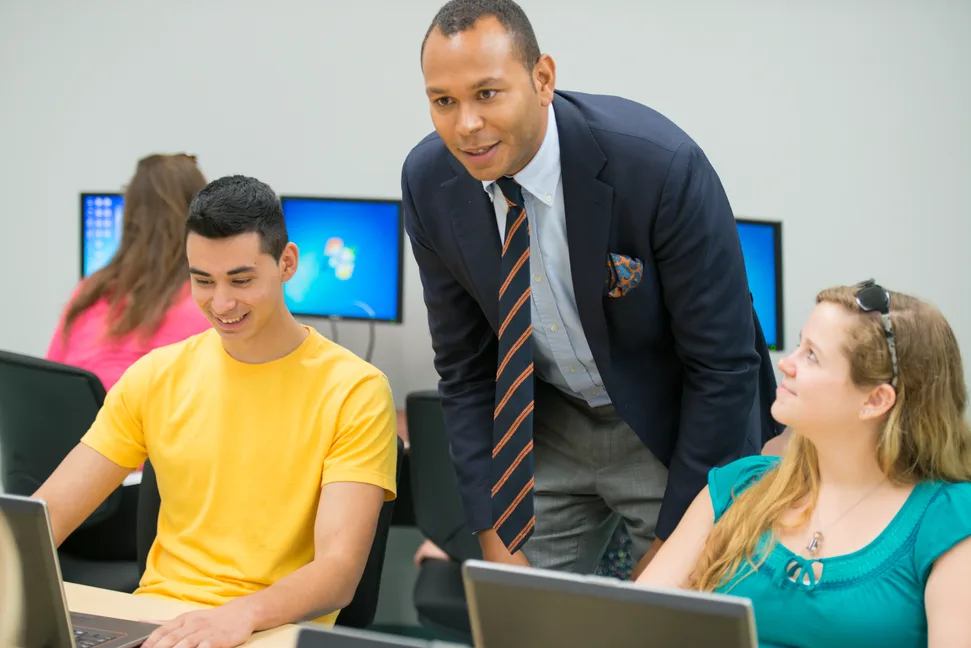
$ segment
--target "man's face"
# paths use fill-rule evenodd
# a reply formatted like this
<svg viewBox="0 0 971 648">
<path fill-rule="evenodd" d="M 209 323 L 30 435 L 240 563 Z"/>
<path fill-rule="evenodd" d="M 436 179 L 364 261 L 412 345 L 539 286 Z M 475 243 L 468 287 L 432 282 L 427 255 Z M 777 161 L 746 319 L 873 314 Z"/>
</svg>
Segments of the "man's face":
<svg viewBox="0 0 971 648">
<path fill-rule="evenodd" d="M 287 245 L 279 262 L 261 250 L 261 237 L 256 231 L 221 239 L 210 239 L 194 233 L 189 234 L 186 243 L 187 258 L 189 263 L 193 298 L 201 310 L 224 340 L 253 341 L 259 333 L 285 306 L 283 298 L 283 284 L 291 278 L 297 267 L 297 248 L 291 242 Z"/>
<path fill-rule="evenodd" d="M 553 98 L 555 71 L 552 59 L 544 54 L 531 72 L 526 69 L 515 46 L 515 41 L 494 17 L 479 19 L 471 29 L 446 37 L 436 28 L 427 38 L 422 59 L 422 68 L 434 127 L 450 151 L 477 180 L 490 181 L 505 175 L 513 175 L 523 168 L 536 153 L 545 134 L 548 107 Z"/>
</svg>

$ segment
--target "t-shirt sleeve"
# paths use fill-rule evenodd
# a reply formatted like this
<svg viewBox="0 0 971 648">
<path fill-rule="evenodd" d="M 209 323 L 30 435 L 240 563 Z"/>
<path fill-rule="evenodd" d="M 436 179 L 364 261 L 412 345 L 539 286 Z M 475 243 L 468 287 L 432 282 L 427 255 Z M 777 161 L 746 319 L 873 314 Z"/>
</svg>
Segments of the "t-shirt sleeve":
<svg viewBox="0 0 971 648">
<path fill-rule="evenodd" d="M 63 362 L 66 357 L 66 341 L 63 336 L 65 321 L 65 317 L 70 306 L 79 293 L 84 282 L 81 282 L 75 287 L 62 311 L 60 318 L 49 344 L 45 359 L 55 362 Z"/>
<path fill-rule="evenodd" d="M 956 483 L 944 486 L 929 504 L 917 532 L 914 549 L 914 554 L 918 575 L 925 584 L 934 563 L 938 558 L 959 543 L 971 536 L 971 483 Z"/>
<path fill-rule="evenodd" d="M 767 472 L 775 468 L 779 461 L 779 457 L 756 455 L 739 459 L 724 466 L 710 469 L 708 477 L 709 494 L 711 498 L 714 511 L 714 519 L 717 521 L 739 495 L 749 486 L 757 481 Z"/>
<path fill-rule="evenodd" d="M 347 396 L 341 407 L 334 440 L 325 459 L 322 474 L 322 486 L 333 482 L 361 482 L 375 485 L 385 489 L 385 501 L 396 498 L 397 442 L 397 415 L 389 383 L 385 375 L 377 374 L 366 378 L 355 385 Z"/>
<path fill-rule="evenodd" d="M 130 366 L 108 392 L 104 403 L 92 425 L 80 441 L 111 461 L 123 467 L 136 469 L 148 458 L 144 434 L 143 417 L 146 402 L 151 389 L 152 359 L 150 354 L 141 358 Z"/>
</svg>

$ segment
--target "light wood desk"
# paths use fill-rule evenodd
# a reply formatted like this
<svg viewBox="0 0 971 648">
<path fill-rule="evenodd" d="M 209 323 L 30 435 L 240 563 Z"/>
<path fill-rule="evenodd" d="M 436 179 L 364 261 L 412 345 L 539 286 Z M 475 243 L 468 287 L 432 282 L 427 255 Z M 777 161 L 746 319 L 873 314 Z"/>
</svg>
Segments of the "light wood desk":
<svg viewBox="0 0 971 648">
<path fill-rule="evenodd" d="M 165 622 L 181 614 L 198 608 L 186 603 L 156 599 L 143 596 L 138 596 L 71 583 L 64 584 L 69 609 L 73 612 L 92 614 L 138 621 L 155 622 Z M 299 628 L 295 625 L 287 625 L 276 629 L 254 634 L 245 645 L 266 648 L 293 648 L 296 644 Z"/>
</svg>

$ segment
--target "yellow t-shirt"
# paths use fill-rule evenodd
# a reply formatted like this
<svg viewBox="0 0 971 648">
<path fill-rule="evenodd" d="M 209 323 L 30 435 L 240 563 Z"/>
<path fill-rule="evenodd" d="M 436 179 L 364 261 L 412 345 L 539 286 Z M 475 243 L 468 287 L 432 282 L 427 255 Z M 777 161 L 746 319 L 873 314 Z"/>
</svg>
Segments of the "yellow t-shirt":
<svg viewBox="0 0 971 648">
<path fill-rule="evenodd" d="M 244 364 L 229 356 L 213 329 L 176 344 L 154 350 L 132 365 L 107 395 L 103 408 L 81 441 L 120 466 L 134 468 L 150 458 L 156 472 L 161 501 L 157 535 L 136 594 L 152 595 L 214 606 L 265 588 L 314 559 L 314 526 L 322 484 L 345 481 L 364 482 L 385 488 L 387 501 L 396 497 L 396 413 L 388 380 L 376 368 L 309 328 L 309 335 L 297 349 L 283 358 L 265 364 Z M 318 621 L 334 623 L 336 611 Z"/>
</svg>

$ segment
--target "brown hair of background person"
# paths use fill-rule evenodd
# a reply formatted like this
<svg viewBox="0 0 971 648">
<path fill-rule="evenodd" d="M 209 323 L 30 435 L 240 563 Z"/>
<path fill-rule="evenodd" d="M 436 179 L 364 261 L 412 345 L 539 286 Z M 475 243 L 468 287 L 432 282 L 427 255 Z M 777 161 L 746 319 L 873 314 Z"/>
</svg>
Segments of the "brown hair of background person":
<svg viewBox="0 0 971 648">
<path fill-rule="evenodd" d="M 124 194 L 123 232 L 118 250 L 109 263 L 86 280 L 67 310 L 62 336 L 66 339 L 74 320 L 103 297 L 107 299 L 114 317 L 107 331 L 108 337 L 117 339 L 137 330 L 147 338 L 157 330 L 174 297 L 186 284 L 189 278 L 185 250 L 185 221 L 190 203 L 197 192 L 207 184 L 196 164 L 195 156 L 184 154 L 167 155 L 153 154 L 139 160 L 135 173 Z"/>
</svg>

